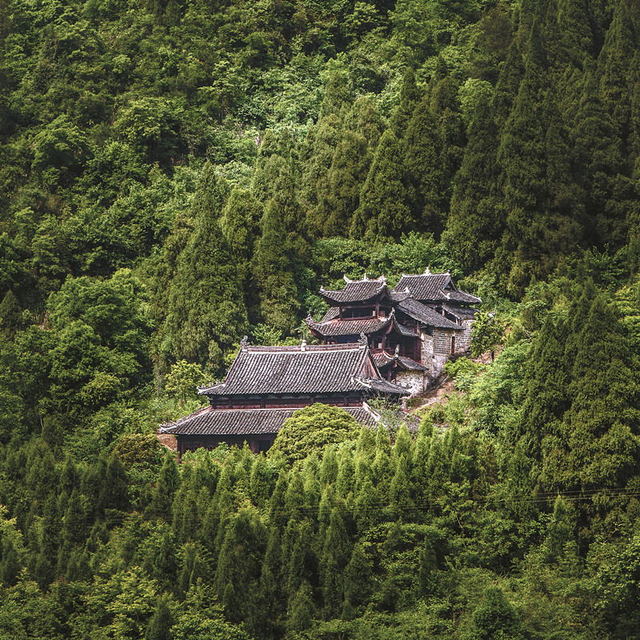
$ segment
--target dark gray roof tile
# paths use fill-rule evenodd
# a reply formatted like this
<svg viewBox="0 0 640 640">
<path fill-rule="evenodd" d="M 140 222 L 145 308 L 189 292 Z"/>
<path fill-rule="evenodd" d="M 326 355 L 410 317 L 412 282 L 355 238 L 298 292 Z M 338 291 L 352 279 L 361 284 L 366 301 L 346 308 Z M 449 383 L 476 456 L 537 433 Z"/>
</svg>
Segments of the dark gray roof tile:
<svg viewBox="0 0 640 640">
<path fill-rule="evenodd" d="M 444 316 L 428 306 L 418 301 L 410 298 L 400 301 L 397 305 L 397 309 L 417 321 L 425 325 L 432 326 L 438 328 L 461 330 L 461 326 L 444 317 Z"/>
<path fill-rule="evenodd" d="M 382 318 L 377 318 L 357 319 L 334 319 L 317 323 L 308 318 L 307 323 L 310 328 L 323 336 L 358 336 L 362 333 L 369 335 L 385 329 L 392 321 L 392 317 Z"/>
<path fill-rule="evenodd" d="M 208 406 L 184 418 L 160 428 L 160 432 L 178 435 L 256 435 L 264 434 L 272 435 L 277 433 L 285 420 L 293 414 L 299 408 L 255 409 L 218 409 Z M 376 422 L 374 416 L 363 407 L 342 407 L 354 417 L 360 423 L 372 427 Z"/>
<path fill-rule="evenodd" d="M 452 280 L 450 274 L 446 273 L 435 274 L 403 275 L 393 291 L 397 293 L 402 293 L 408 290 L 412 297 L 418 300 L 431 300 L 435 301 L 444 299 L 442 291 L 447 285 L 452 284 Z"/>
<path fill-rule="evenodd" d="M 368 279 L 352 281 L 348 281 L 342 290 L 330 290 L 320 289 L 320 295 L 333 304 L 341 304 L 371 300 L 386 291 L 386 283 L 384 278 L 372 280 Z"/>
<path fill-rule="evenodd" d="M 357 382 L 358 378 L 369 377 L 376 374 L 375 366 L 372 360 L 367 346 L 359 343 L 352 343 L 340 345 L 318 345 L 265 347 L 261 346 L 246 346 L 241 349 L 232 365 L 224 382 L 198 391 L 204 395 L 246 395 L 267 394 L 342 393 L 363 389 Z"/>
</svg>

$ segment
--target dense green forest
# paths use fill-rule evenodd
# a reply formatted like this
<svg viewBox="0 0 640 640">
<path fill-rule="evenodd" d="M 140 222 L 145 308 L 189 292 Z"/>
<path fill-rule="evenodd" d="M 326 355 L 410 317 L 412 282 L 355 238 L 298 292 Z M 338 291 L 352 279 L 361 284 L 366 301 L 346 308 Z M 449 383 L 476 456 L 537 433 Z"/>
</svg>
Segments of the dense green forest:
<svg viewBox="0 0 640 640">
<path fill-rule="evenodd" d="M 631 0 L 3 0 L 0 11 L 0 640 L 433 640 L 640 640 L 640 159 L 640 1 Z M 317 287 L 337 285 L 340 277 L 421 272 L 426 268 L 450 270 L 485 306 L 474 354 L 495 348 L 496 360 L 463 358 L 447 366 L 456 388 L 448 402 L 424 411 L 417 434 L 391 420 L 385 429 L 362 429 L 318 408 L 319 426 L 336 425 L 341 440 L 322 447 L 287 433 L 268 455 L 224 447 L 188 454 L 180 465 L 155 439 L 157 426 L 197 408 L 195 385 L 222 377 L 244 334 L 259 344 L 304 338 L 303 317 L 324 311 Z"/>
</svg>

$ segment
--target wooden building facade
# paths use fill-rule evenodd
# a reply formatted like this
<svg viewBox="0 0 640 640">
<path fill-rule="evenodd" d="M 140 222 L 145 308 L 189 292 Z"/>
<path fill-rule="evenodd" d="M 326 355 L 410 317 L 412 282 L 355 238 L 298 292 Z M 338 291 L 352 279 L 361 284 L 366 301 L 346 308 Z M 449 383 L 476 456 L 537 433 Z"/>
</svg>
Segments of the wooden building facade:
<svg viewBox="0 0 640 640">
<path fill-rule="evenodd" d="M 234 444 L 248 443 L 253 451 L 264 451 L 270 447 L 284 421 L 298 409 L 318 402 L 342 407 L 363 424 L 374 425 L 378 416 L 368 407 L 367 400 L 373 397 L 384 396 L 398 400 L 408 394 L 407 390 L 386 380 L 379 372 L 365 338 L 355 343 L 320 345 L 278 346 L 253 346 L 244 341 L 236 358 L 223 382 L 199 389 L 199 393 L 209 399 L 209 405 L 186 417 L 160 428 L 160 434 L 176 436 L 178 453 L 199 448 L 213 448 L 221 443 Z"/>
<path fill-rule="evenodd" d="M 325 344 L 338 344 L 352 341 L 361 333 L 367 337 L 368 344 L 387 379 L 403 384 L 414 394 L 424 390 L 440 373 L 448 358 L 469 350 L 472 324 L 479 298 L 458 289 L 449 273 L 431 273 L 427 270 L 424 274 L 403 275 L 395 288 L 389 289 L 384 278 L 352 280 L 345 277 L 345 287 L 340 290 L 320 290 L 320 294 L 330 306 L 322 319 L 317 322 L 308 316 L 307 324 L 311 332 Z"/>
</svg>

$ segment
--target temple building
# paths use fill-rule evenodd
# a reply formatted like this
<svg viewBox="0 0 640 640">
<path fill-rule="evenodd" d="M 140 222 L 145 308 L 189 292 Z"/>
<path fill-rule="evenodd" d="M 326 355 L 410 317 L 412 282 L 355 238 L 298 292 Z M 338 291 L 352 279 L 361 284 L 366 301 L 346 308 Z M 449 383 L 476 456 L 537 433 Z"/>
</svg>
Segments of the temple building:
<svg viewBox="0 0 640 640">
<path fill-rule="evenodd" d="M 440 374 L 447 359 L 467 351 L 470 344 L 472 324 L 479 298 L 458 289 L 449 273 L 431 273 L 428 269 L 424 274 L 402 276 L 395 288 L 388 288 L 385 278 L 351 280 L 345 277 L 345 287 L 340 290 L 320 290 L 320 294 L 330 307 L 318 323 L 308 316 L 307 324 L 311 332 L 325 345 L 353 342 L 359 334 L 364 334 L 376 364 L 384 377 L 406 388 L 413 394 L 421 393 Z"/>
<path fill-rule="evenodd" d="M 374 425 L 380 417 L 367 403 L 371 398 L 384 397 L 396 400 L 408 395 L 408 391 L 384 378 L 376 365 L 367 336 L 353 336 L 353 341 L 321 345 L 275 346 L 253 346 L 243 341 L 239 352 L 223 382 L 199 389 L 199 393 L 209 399 L 209 405 L 184 418 L 160 428 L 159 433 L 165 436 L 171 435 L 175 437 L 179 454 L 199 448 L 213 448 L 221 443 L 236 444 L 248 443 L 253 451 L 263 451 L 269 448 L 284 421 L 298 409 L 318 402 L 342 407 L 363 424 Z"/>
</svg>

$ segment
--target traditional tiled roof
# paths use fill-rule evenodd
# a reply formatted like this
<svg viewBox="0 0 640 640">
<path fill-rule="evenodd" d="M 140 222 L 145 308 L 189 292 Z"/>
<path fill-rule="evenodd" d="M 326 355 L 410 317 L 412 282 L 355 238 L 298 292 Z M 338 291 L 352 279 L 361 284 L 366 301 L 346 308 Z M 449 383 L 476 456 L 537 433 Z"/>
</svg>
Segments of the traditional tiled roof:
<svg viewBox="0 0 640 640">
<path fill-rule="evenodd" d="M 386 282 L 384 278 L 376 279 L 369 279 L 365 277 L 365 279 L 359 280 L 347 280 L 345 287 L 341 290 L 330 290 L 320 289 L 320 295 L 333 304 L 341 304 L 367 301 L 375 298 L 386 290 Z"/>
<path fill-rule="evenodd" d="M 385 329 L 394 319 L 390 316 L 386 318 L 348 319 L 334 319 L 317 323 L 309 318 L 306 319 L 307 325 L 313 330 L 323 336 L 340 336 L 359 335 L 363 333 L 367 335 L 373 334 Z"/>
<path fill-rule="evenodd" d="M 441 314 L 437 312 L 433 309 L 412 298 L 408 298 L 397 303 L 397 309 L 417 321 L 425 325 L 432 326 L 438 328 L 461 330 L 461 326 L 446 318 Z"/>
<path fill-rule="evenodd" d="M 160 428 L 160 432 L 178 435 L 256 435 L 264 434 L 272 435 L 277 433 L 285 420 L 293 414 L 298 408 L 235 409 L 216 409 L 210 405 L 173 423 L 165 425 Z M 362 424 L 372 426 L 376 423 L 376 417 L 363 406 L 359 407 L 342 407 Z"/>
<path fill-rule="evenodd" d="M 330 307 L 325 313 L 323 317 L 320 321 L 322 323 L 339 317 L 340 310 L 339 307 Z"/>
<path fill-rule="evenodd" d="M 414 328 L 408 327 L 400 323 L 394 315 L 394 327 L 401 335 L 409 337 L 417 337 L 418 335 L 417 331 Z"/>
<path fill-rule="evenodd" d="M 380 369 L 384 368 L 395 363 L 401 369 L 413 371 L 428 371 L 428 367 L 408 357 L 397 354 L 390 354 L 384 351 L 373 353 L 373 357 L 377 367 Z"/>
<path fill-rule="evenodd" d="M 376 392 L 380 393 L 396 395 L 409 395 L 409 392 L 404 388 L 381 378 L 379 379 L 362 379 L 358 381 L 361 385 Z"/>
<path fill-rule="evenodd" d="M 414 298 L 418 300 L 438 300 L 443 299 L 443 289 L 452 283 L 451 275 L 448 273 L 442 273 L 436 274 L 426 273 L 418 275 L 403 275 L 393 291 L 397 293 L 407 292 Z"/>
<path fill-rule="evenodd" d="M 445 298 L 452 301 L 457 302 L 476 304 L 481 302 L 481 299 L 473 295 L 463 291 L 457 290 L 455 291 L 444 291 L 443 293 Z"/>
<path fill-rule="evenodd" d="M 462 320 L 473 319 L 478 310 L 471 307 L 465 307 L 456 305 L 446 304 L 442 304 L 442 308 L 448 312 L 456 316 Z"/>
<path fill-rule="evenodd" d="M 333 345 L 267 346 L 252 346 L 244 344 L 233 363 L 224 382 L 199 390 L 200 394 L 212 396 L 279 394 L 291 395 L 296 394 L 346 393 L 353 391 L 362 391 L 362 381 L 379 376 L 366 343 L 364 336 L 362 342 L 349 344 Z M 400 393 L 401 388 L 387 389 L 387 393 Z"/>
</svg>

